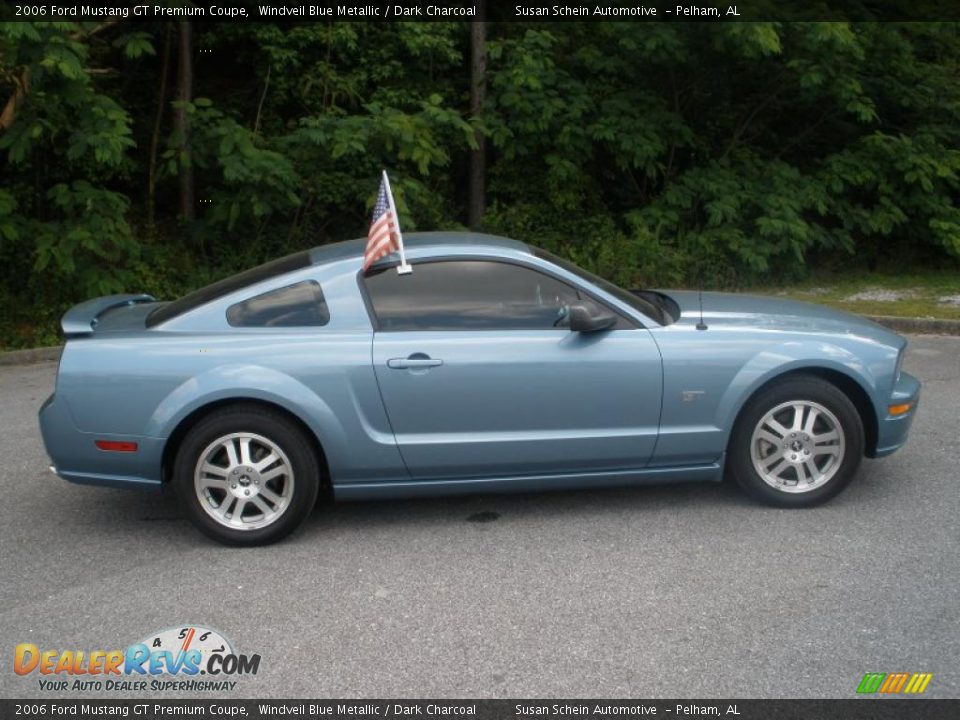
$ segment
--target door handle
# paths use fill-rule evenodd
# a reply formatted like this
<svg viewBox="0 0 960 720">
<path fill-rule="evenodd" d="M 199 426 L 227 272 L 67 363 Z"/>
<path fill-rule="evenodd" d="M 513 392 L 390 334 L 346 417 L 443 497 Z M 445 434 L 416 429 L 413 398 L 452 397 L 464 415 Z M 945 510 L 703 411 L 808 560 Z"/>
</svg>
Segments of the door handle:
<svg viewBox="0 0 960 720">
<path fill-rule="evenodd" d="M 428 355 L 421 353 L 415 353 L 406 358 L 392 358 L 387 360 L 387 366 L 392 369 L 424 369 L 443 365 L 443 360 L 430 358 Z"/>
</svg>

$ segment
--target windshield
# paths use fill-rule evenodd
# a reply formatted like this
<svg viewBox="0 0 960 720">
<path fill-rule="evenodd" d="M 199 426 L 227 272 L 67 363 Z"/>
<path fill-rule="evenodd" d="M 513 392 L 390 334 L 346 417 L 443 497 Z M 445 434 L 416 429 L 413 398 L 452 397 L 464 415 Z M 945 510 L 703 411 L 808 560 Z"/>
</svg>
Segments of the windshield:
<svg viewBox="0 0 960 720">
<path fill-rule="evenodd" d="M 531 246 L 534 255 L 555 264 L 598 287 L 639 312 L 655 320 L 662 325 L 667 324 L 665 314 L 663 310 L 647 300 L 629 291 L 622 288 L 607 280 L 541 248 Z"/>
<path fill-rule="evenodd" d="M 310 265 L 309 251 L 302 251 L 269 262 L 213 283 L 186 295 L 179 299 L 161 306 L 151 312 L 146 321 L 146 326 L 151 327 L 167 321 L 183 314 L 211 301 L 260 282 Z"/>
</svg>

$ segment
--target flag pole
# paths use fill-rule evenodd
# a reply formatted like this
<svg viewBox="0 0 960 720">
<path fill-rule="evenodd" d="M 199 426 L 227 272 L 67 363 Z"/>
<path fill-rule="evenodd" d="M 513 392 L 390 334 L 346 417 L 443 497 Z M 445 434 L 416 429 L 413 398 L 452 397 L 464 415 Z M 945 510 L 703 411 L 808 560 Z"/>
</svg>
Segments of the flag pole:
<svg viewBox="0 0 960 720">
<path fill-rule="evenodd" d="M 383 170 L 383 181 L 386 187 L 389 206 L 394 218 L 396 219 L 396 233 L 401 263 L 397 268 L 398 274 L 407 274 L 412 273 L 412 267 L 407 263 L 400 226 L 398 213 L 397 213 L 388 176 L 386 170 Z"/>
</svg>

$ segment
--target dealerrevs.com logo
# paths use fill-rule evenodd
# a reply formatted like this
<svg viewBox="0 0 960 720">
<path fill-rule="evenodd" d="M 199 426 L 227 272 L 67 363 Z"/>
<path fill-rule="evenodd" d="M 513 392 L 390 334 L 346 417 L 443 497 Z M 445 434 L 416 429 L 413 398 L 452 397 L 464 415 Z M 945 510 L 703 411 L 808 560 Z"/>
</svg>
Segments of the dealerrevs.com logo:
<svg viewBox="0 0 960 720">
<path fill-rule="evenodd" d="M 195 625 L 184 625 L 154 633 L 122 650 L 43 649 L 32 643 L 17 644 L 14 655 L 14 672 L 23 677 L 36 675 L 40 690 L 49 691 L 218 691 L 232 691 L 238 682 L 232 678 L 258 674 L 261 658 L 259 654 L 246 655 L 235 652 L 231 643 L 220 632 Z"/>
</svg>

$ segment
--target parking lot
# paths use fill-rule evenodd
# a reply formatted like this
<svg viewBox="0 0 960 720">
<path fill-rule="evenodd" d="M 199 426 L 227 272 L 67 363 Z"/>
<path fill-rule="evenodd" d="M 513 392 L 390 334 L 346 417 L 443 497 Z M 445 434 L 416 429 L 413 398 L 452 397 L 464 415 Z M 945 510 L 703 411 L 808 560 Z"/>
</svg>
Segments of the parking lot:
<svg viewBox="0 0 960 720">
<path fill-rule="evenodd" d="M 51 476 L 39 436 L 35 412 L 53 387 L 55 363 L 0 368 L 0 487 L 4 520 L 0 531 L 0 697 L 71 697 L 40 692 L 36 674 L 22 678 L 12 672 L 13 646 L 28 641 L 44 649 L 118 650 L 166 627 L 195 624 L 220 630 L 240 652 L 262 655 L 259 674 L 238 679 L 235 697 L 851 697 L 864 672 L 932 672 L 927 697 L 960 697 L 960 431 L 960 338 L 914 336 L 905 367 L 925 383 L 909 446 L 889 459 L 865 462 L 859 478 L 837 500 L 814 510 L 787 511 L 757 506 L 728 485 L 695 485 L 339 505 L 318 508 L 304 530 L 276 546 L 244 550 L 221 547 L 193 530 L 179 514 L 175 497 L 75 486 Z"/>
</svg>

